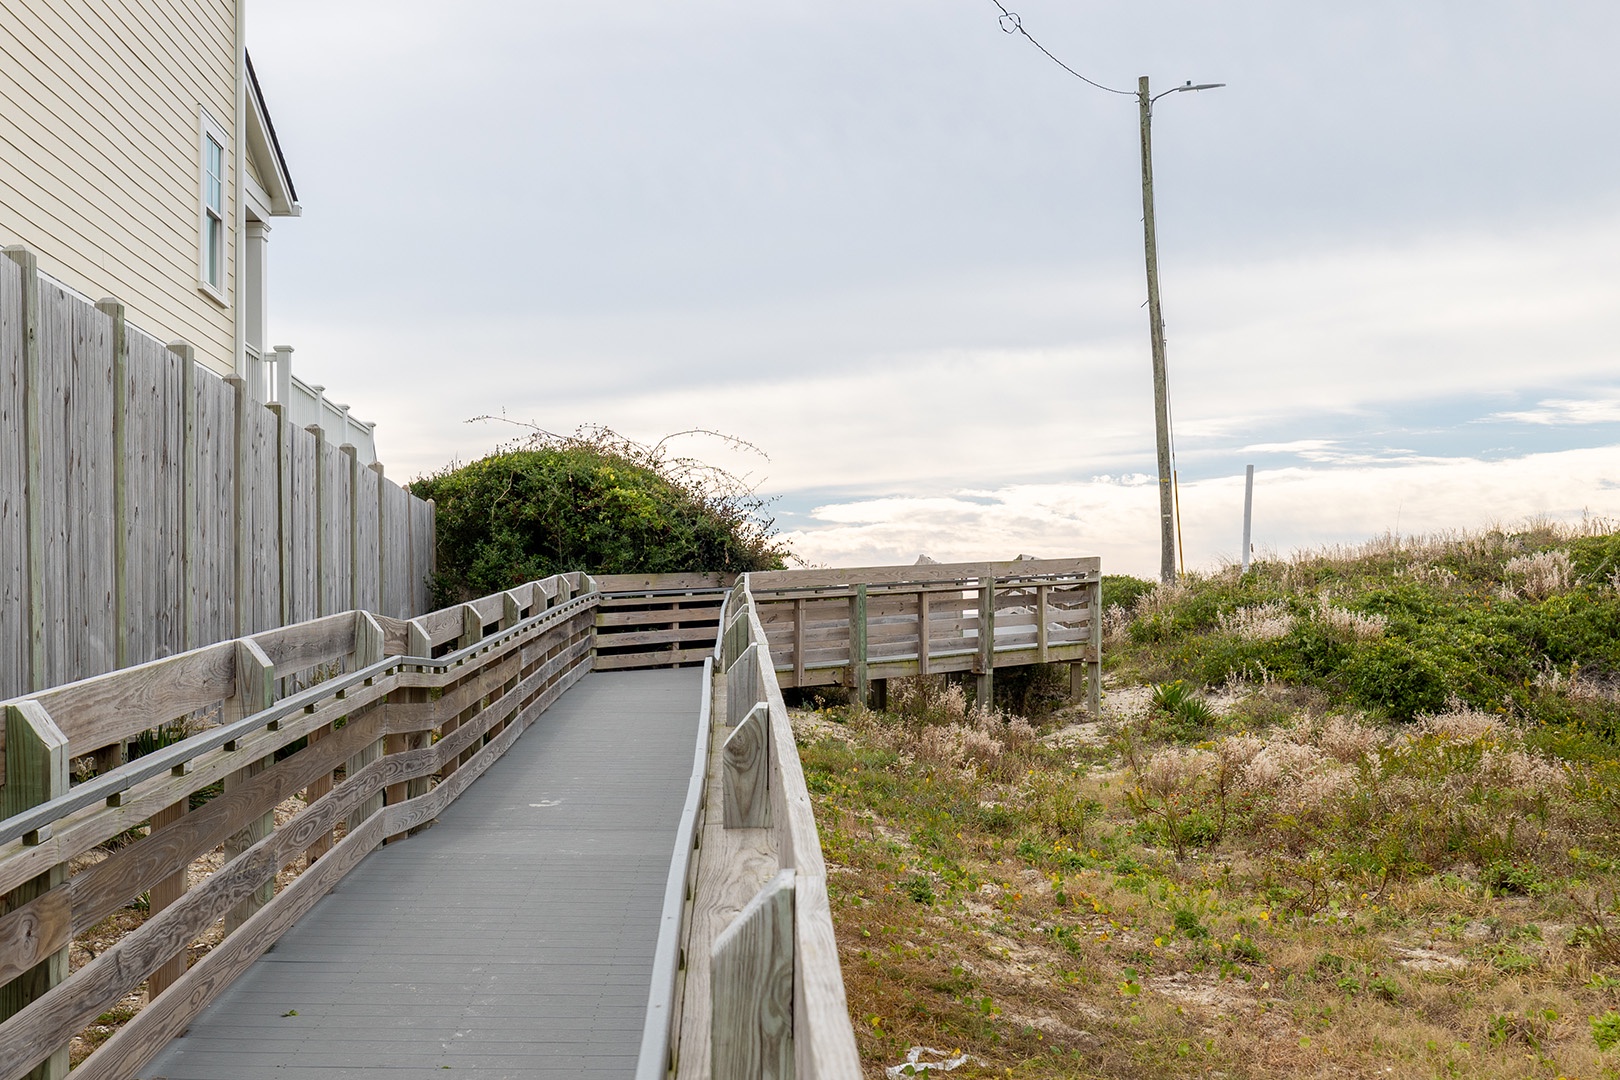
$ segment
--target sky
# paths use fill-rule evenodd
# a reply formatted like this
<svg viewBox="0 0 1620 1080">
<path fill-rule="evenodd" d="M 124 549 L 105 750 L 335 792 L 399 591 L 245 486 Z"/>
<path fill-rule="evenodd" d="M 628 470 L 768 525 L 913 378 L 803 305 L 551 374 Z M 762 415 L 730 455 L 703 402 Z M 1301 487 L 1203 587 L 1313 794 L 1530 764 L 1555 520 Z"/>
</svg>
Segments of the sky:
<svg viewBox="0 0 1620 1080">
<path fill-rule="evenodd" d="M 1185 565 L 1206 571 L 1240 557 L 1244 466 L 1255 465 L 1254 545 L 1261 556 L 1362 539 L 1516 524 L 1532 516 L 1620 518 L 1620 88 L 1612 67 L 1620 4 L 1440 0 L 1309 5 L 1290 0 L 1009 1 L 1028 33 L 1072 68 L 1124 94 L 1093 89 L 1002 28 L 995 0 L 556 2 L 284 0 L 249 7 L 249 45 L 305 212 L 271 234 L 271 334 L 296 348 L 294 370 L 371 421 L 391 477 L 409 478 L 479 457 L 525 430 L 487 415 L 561 432 L 597 423 L 644 441 L 699 427 L 751 442 L 760 456 L 696 435 L 677 445 L 755 481 L 799 558 L 814 566 L 1101 554 L 1106 571 L 1157 575 L 1158 515 L 1135 84 L 1227 83 L 1221 90 L 1168 95 L 1153 110 L 1154 181 Z"/>
</svg>

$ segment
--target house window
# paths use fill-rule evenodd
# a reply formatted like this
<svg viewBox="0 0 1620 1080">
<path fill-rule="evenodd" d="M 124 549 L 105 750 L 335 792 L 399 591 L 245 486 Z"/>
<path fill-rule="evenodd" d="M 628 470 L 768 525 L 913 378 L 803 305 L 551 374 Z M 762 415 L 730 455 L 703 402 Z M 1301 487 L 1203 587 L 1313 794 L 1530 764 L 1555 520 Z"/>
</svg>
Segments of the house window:
<svg viewBox="0 0 1620 1080">
<path fill-rule="evenodd" d="M 225 149 L 227 141 L 222 130 L 205 111 L 202 115 L 202 129 L 200 163 L 200 217 L 199 279 L 203 290 L 221 303 L 225 302 L 226 221 L 225 216 Z"/>
</svg>

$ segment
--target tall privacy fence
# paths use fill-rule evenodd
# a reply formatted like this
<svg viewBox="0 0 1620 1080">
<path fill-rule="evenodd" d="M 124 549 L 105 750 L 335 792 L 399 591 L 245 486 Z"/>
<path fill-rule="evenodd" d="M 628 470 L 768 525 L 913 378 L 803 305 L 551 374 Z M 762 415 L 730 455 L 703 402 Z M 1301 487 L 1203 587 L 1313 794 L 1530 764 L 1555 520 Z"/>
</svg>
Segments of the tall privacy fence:
<svg viewBox="0 0 1620 1080">
<path fill-rule="evenodd" d="M 433 508 L 385 478 L 380 464 L 361 465 L 351 447 L 334 446 L 316 429 L 298 427 L 279 405 L 263 405 L 239 378 L 220 378 L 198 364 L 185 343 L 165 344 L 126 322 L 122 305 L 109 299 L 93 305 L 39 273 L 33 255 L 13 246 L 0 261 L 0 700 L 222 641 L 357 608 L 404 620 L 427 610 L 427 579 L 433 567 Z"/>
</svg>

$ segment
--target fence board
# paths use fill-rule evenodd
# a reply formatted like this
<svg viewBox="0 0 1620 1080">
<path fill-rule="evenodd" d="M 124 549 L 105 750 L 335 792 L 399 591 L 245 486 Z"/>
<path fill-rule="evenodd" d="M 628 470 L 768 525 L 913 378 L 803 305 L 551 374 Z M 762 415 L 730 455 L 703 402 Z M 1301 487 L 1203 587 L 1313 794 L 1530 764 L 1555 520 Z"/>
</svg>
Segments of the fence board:
<svg viewBox="0 0 1620 1080">
<path fill-rule="evenodd" d="M 411 576 L 406 568 L 410 550 L 409 494 L 382 476 L 380 483 L 380 518 L 379 527 L 382 538 L 382 549 L 386 562 L 383 568 L 386 588 L 381 600 L 383 613 L 398 618 L 412 617 L 409 582 Z"/>
<path fill-rule="evenodd" d="M 273 413 L 250 397 L 244 403 L 241 457 L 242 465 L 240 512 L 245 515 L 245 550 L 241 555 L 249 560 L 248 592 L 241 600 L 248 605 L 243 626 L 244 632 L 254 633 L 280 625 L 280 565 L 277 419 Z"/>
<path fill-rule="evenodd" d="M 341 612 L 352 609 L 353 569 L 351 545 L 351 528 L 352 500 L 349 458 L 328 445 L 320 453 L 322 550 L 326 561 L 320 581 L 322 614 Z"/>
<path fill-rule="evenodd" d="M 315 435 L 283 422 L 282 431 L 287 443 L 286 461 L 290 475 L 284 489 L 290 501 L 289 530 L 286 547 L 289 563 L 283 569 L 288 588 L 289 606 L 287 621 L 293 623 L 314 619 L 319 615 L 317 556 L 317 489 Z"/>
<path fill-rule="evenodd" d="M 236 534 L 235 447 L 235 392 L 223 381 L 198 372 L 194 385 L 196 403 L 197 464 L 195 475 L 197 508 L 197 548 L 190 560 L 193 593 L 194 641 L 209 643 L 236 636 L 235 538 Z"/>
<path fill-rule="evenodd" d="M 379 519 L 378 474 L 368 467 L 354 466 L 355 485 L 353 495 L 355 511 L 356 533 L 354 571 L 356 582 L 357 601 L 354 606 L 367 611 L 382 612 L 379 585 Z M 383 611 L 390 617 L 399 617 Z"/>
<path fill-rule="evenodd" d="M 26 689 L 28 662 L 26 540 L 24 517 L 24 489 L 25 485 L 22 377 L 21 267 L 9 258 L 0 259 L 0 697 Z"/>
<path fill-rule="evenodd" d="M 9 257 L 0 261 L 0 700 L 111 671 L 118 662 L 120 635 L 128 644 L 124 662 L 133 665 L 177 654 L 190 642 L 209 643 L 358 606 L 381 607 L 385 551 L 389 616 L 409 619 L 425 610 L 433 544 L 431 507 L 365 468 L 357 485 L 350 456 L 327 449 L 315 434 L 289 427 L 284 436 L 275 414 L 247 394 L 238 407 L 235 388 L 136 327 L 126 325 L 127 365 L 116 386 L 112 316 L 47 278 L 39 278 L 38 381 L 32 389 L 25 380 L 25 267 Z M 38 391 L 38 517 L 28 515 L 29 437 L 25 405 Z M 123 414 L 122 470 L 115 467 L 114 416 Z M 40 587 L 30 596 L 31 566 L 40 570 Z M 187 525 L 188 504 L 195 507 L 195 524 Z"/>
<path fill-rule="evenodd" d="M 128 620 L 129 662 L 137 664 L 181 652 L 179 561 L 176 556 L 180 535 L 179 462 L 183 423 L 179 397 L 179 359 L 149 335 L 129 331 L 126 437 L 126 573 L 129 584 Z"/>
</svg>

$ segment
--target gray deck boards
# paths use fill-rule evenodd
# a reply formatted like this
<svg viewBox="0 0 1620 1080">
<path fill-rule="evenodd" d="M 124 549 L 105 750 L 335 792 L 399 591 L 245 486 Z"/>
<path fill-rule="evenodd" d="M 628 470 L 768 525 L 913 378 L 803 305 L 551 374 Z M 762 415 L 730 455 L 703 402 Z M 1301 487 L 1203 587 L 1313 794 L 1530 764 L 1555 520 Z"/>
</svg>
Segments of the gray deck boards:
<svg viewBox="0 0 1620 1080">
<path fill-rule="evenodd" d="M 695 751 L 701 668 L 591 674 L 568 692 L 425 832 L 372 854 L 141 1074 L 171 1080 L 343 1077 L 631 1077 L 634 1072 L 670 855 Z"/>
</svg>

